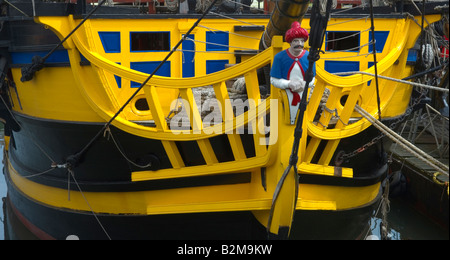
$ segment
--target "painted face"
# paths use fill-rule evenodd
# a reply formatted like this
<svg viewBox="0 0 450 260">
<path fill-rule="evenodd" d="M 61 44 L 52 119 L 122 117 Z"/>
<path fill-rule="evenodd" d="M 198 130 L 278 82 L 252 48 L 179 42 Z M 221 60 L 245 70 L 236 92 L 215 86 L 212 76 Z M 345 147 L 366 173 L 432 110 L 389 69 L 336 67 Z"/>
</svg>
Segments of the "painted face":
<svg viewBox="0 0 450 260">
<path fill-rule="evenodd" d="M 296 38 L 294 39 L 293 39 L 291 43 L 291 47 L 295 50 L 302 50 L 304 48 L 305 40 L 304 38 Z"/>
</svg>

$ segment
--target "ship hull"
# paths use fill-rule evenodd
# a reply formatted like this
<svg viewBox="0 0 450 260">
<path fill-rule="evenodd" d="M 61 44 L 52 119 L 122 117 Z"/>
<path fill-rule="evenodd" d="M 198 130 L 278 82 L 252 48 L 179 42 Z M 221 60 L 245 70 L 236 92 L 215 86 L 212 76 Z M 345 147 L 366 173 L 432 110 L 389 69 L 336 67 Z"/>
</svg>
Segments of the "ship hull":
<svg viewBox="0 0 450 260">
<path fill-rule="evenodd" d="M 343 46 L 322 45 L 326 51 L 317 62 L 315 84 L 303 116 L 301 139 L 296 142 L 295 118 L 299 107 L 289 100 L 287 92 L 271 85 L 260 74 L 272 64 L 276 55 L 289 47 L 280 35 L 273 36 L 271 47 L 258 52 L 261 35 L 268 21 L 266 15 L 244 18 L 253 26 L 244 26 L 216 16 L 204 20 L 202 26 L 190 29 L 195 17 L 169 19 L 164 15 L 149 16 L 102 14 L 81 21 L 81 10 L 39 16 L 24 20 L 10 17 L 0 38 L 9 40 L 1 49 L 0 66 L 7 76 L 2 82 L 2 106 L 0 116 L 6 120 L 5 132 L 6 138 L 4 171 L 8 185 L 7 207 L 16 221 L 40 239 L 248 239 L 285 238 L 289 232 L 291 238 L 326 239 L 364 239 L 371 214 L 379 204 L 388 167 L 379 132 L 358 109 L 389 122 L 405 115 L 413 88 L 403 83 L 375 80 L 374 75 L 403 78 L 410 75 L 413 69 L 408 59 L 421 30 L 403 14 L 390 15 L 391 11 L 375 17 L 377 31 L 369 36 L 369 19 L 353 19 L 347 23 L 346 18 L 364 18 L 363 14 L 332 17 L 327 36 L 329 42 L 339 41 Z M 377 63 L 370 54 L 372 38 L 376 37 Z M 238 78 L 246 82 L 238 94 L 234 85 Z M 293 143 L 298 143 L 298 159 L 291 157 Z M 347 51 L 356 48 L 359 54 L 349 58 Z M 427 21 L 437 21 L 441 15 L 427 16 Z M 307 30 L 314 30 L 305 18 L 303 25 Z M 44 63 L 36 56 L 50 55 Z M 292 170 L 284 171 L 299 161 Z M 59 42 L 70 33 L 64 43 Z"/>
<path fill-rule="evenodd" d="M 30 239 L 53 240 L 75 239 L 88 240 L 129 239 L 134 240 L 150 239 L 159 240 L 255 240 L 276 239 L 274 235 L 269 236 L 264 226 L 254 216 L 251 211 L 155 215 L 132 215 L 96 214 L 89 212 L 79 212 L 67 209 L 51 207 L 38 202 L 25 195 L 12 183 L 7 170 L 5 173 L 8 184 L 8 196 L 4 202 L 5 216 L 7 216 L 5 226 L 6 238 L 15 239 Z M 364 239 L 370 225 L 370 220 L 380 201 L 381 189 L 379 195 L 372 202 L 357 208 L 340 211 L 313 211 L 297 210 L 289 239 Z"/>
<path fill-rule="evenodd" d="M 285 237 L 283 228 L 278 235 L 267 233 L 266 226 L 267 206 L 262 210 L 246 210 L 243 206 L 237 210 L 209 208 L 209 202 L 197 198 L 219 193 L 222 188 L 245 194 L 250 190 L 260 190 L 265 185 L 260 170 L 203 176 L 134 182 L 129 171 L 138 170 L 123 155 L 145 165 L 144 155 L 149 152 L 158 163 L 154 170 L 169 168 L 170 163 L 159 141 L 131 135 L 112 127 L 111 136 L 104 135 L 81 160 L 80 164 L 69 171 L 65 168 L 51 168 L 51 160 L 61 161 L 82 148 L 79 144 L 86 144 L 101 128 L 101 124 L 60 121 L 44 119 L 15 114 L 15 118 L 22 128 L 12 132 L 6 154 L 4 171 L 8 185 L 7 211 L 17 225 L 8 226 L 8 234 L 15 234 L 15 230 L 25 230 L 38 239 L 60 239 L 75 238 L 92 240 L 101 239 L 269 239 Z M 381 182 L 386 176 L 386 164 L 380 163 L 379 148 L 375 145 L 363 153 L 358 154 L 356 162 L 372 162 L 351 165 L 355 170 L 355 178 L 344 178 L 328 176 L 301 175 L 299 188 L 301 196 L 299 205 L 305 205 L 302 199 L 312 196 L 320 198 L 323 191 L 330 191 L 329 197 L 336 199 L 336 204 L 352 204 L 341 209 L 327 209 L 328 205 L 296 211 L 290 239 L 364 239 L 374 208 L 378 205 L 382 191 Z M 370 141 L 379 132 L 370 128 L 364 134 L 341 144 L 339 149 L 351 151 L 358 145 Z M 180 151 L 187 151 L 182 154 L 185 161 L 196 166 L 199 155 L 191 147 L 180 145 Z M 216 154 L 221 161 L 227 161 L 228 150 L 219 147 L 226 147 L 219 135 L 214 144 Z M 190 200 L 182 201 L 187 207 L 193 203 L 193 209 L 179 209 L 180 198 L 188 193 L 196 194 Z M 224 192 L 211 200 L 228 202 L 228 192 Z M 352 194 L 361 194 L 361 199 L 355 200 Z M 12 235 L 16 238 L 28 238 L 30 236 Z M 242 134 L 242 141 L 252 136 Z M 204 208 L 195 209 L 202 202 Z M 247 154 L 251 155 L 254 151 L 248 149 Z M 173 199 L 161 199 L 162 195 Z M 267 205 L 272 199 L 266 198 Z"/>
</svg>

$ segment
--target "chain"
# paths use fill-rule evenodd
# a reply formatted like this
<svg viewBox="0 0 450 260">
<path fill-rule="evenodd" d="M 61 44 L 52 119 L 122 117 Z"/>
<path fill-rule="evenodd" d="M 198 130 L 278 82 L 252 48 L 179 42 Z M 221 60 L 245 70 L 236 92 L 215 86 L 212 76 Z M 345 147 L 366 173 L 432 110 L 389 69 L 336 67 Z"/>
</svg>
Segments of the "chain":
<svg viewBox="0 0 450 260">
<path fill-rule="evenodd" d="M 345 151 L 340 151 L 336 156 L 335 162 L 336 166 L 340 166 L 344 161 L 349 161 L 347 160 L 351 158 L 364 151 L 368 148 L 377 143 L 384 137 L 385 137 L 385 134 L 381 133 L 377 136 L 372 139 L 372 140 L 351 152 L 349 153 L 345 153 Z M 401 116 L 395 121 L 389 125 L 389 128 L 393 130 L 395 129 L 398 123 L 400 123 L 406 119 L 412 112 L 414 107 L 418 105 L 421 101 L 424 96 L 428 93 L 428 89 L 422 89 L 422 90 L 419 97 L 415 99 L 414 103 L 410 106 L 408 108 L 405 113 Z"/>
</svg>

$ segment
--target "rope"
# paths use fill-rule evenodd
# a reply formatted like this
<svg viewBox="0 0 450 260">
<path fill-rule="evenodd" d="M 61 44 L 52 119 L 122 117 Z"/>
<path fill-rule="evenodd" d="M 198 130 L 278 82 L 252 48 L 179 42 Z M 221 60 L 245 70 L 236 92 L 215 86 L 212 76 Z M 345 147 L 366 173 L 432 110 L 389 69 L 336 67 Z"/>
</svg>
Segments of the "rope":
<svg viewBox="0 0 450 260">
<path fill-rule="evenodd" d="M 209 13 L 219 16 L 220 17 L 221 17 L 236 21 L 242 23 L 254 26 L 258 25 L 256 24 L 255 24 L 248 22 L 237 19 L 223 14 L 212 12 Z"/>
<path fill-rule="evenodd" d="M 110 236 L 97 216 L 97 215 L 94 211 L 84 194 L 74 175 L 74 172 L 69 167 L 68 171 L 70 175 L 73 179 L 79 191 L 86 203 L 94 217 L 101 228 L 109 240 L 112 240 Z M 70 181 L 70 178 L 69 179 Z"/>
<path fill-rule="evenodd" d="M 369 1 L 370 10 L 371 28 L 372 42 L 373 46 L 372 49 L 373 53 L 373 57 L 375 73 L 376 92 L 377 94 L 377 103 L 379 120 L 381 120 L 381 109 L 380 104 L 381 104 L 379 92 L 378 72 L 377 58 L 376 53 L 376 43 L 375 38 L 376 40 L 375 33 L 374 17 L 373 8 L 373 0 Z M 382 145 L 381 143 L 383 151 L 383 144 Z"/>
<path fill-rule="evenodd" d="M 21 71 L 22 73 L 21 81 L 24 82 L 32 80 L 36 72 L 42 69 L 44 66 L 45 61 L 70 37 L 76 31 L 83 25 L 86 20 L 104 4 L 107 0 L 101 0 L 95 8 L 91 10 L 88 14 L 71 32 L 62 40 L 48 53 L 43 57 L 38 56 L 34 56 L 32 59 L 32 63 L 30 65 L 23 67 Z"/>
<path fill-rule="evenodd" d="M 116 147 L 120 153 L 124 158 L 125 159 L 130 163 L 135 166 L 142 169 L 147 168 L 152 166 L 152 164 L 151 162 L 145 165 L 140 165 L 136 163 L 132 160 L 128 158 L 128 157 L 125 153 L 120 147 L 113 135 L 111 130 L 109 126 L 108 126 L 105 131 L 105 134 L 109 134 L 107 135 L 110 136 L 114 143 Z"/>
<path fill-rule="evenodd" d="M 358 105 L 356 105 L 354 109 L 388 137 L 396 143 L 419 159 L 426 163 L 438 171 L 448 176 L 449 174 L 449 166 L 446 165 L 437 160 L 420 149 L 386 126 L 381 122 L 375 118 L 373 116 Z"/>
<path fill-rule="evenodd" d="M 204 28 L 209 30 L 210 31 L 214 33 L 215 32 L 224 32 L 229 34 L 234 35 L 241 37 L 257 40 L 258 40 L 259 42 L 260 38 L 250 36 L 242 34 L 232 32 L 228 31 L 221 30 L 216 28 L 209 27 L 202 25 L 198 25 L 198 27 Z"/>
<path fill-rule="evenodd" d="M 389 190 L 389 178 L 386 178 L 384 182 L 384 191 L 382 195 L 383 198 L 381 202 L 381 216 L 380 231 L 381 239 L 384 240 L 388 240 L 389 238 L 389 232 L 388 225 L 387 216 L 390 211 Z"/>
<path fill-rule="evenodd" d="M 323 43 L 331 8 L 332 0 L 327 0 L 326 12 L 323 16 L 320 11 L 320 0 L 315 0 L 312 8 L 310 22 L 311 32 L 309 40 L 311 48 L 308 56 L 309 66 L 305 74 L 305 89 L 303 92 L 297 116 L 297 121 L 294 133 L 294 139 L 291 154 L 289 160 L 289 164 L 283 173 L 275 189 L 268 219 L 267 232 L 269 236 L 270 232 L 271 226 L 276 203 L 284 183 L 292 168 L 294 169 L 295 190 L 294 193 L 294 205 L 292 209 L 294 215 L 296 206 L 298 198 L 299 178 L 297 166 L 298 160 L 298 152 L 303 130 L 302 126 L 304 114 L 306 110 L 307 104 L 308 87 L 313 78 L 313 67 L 316 61 L 320 59 L 320 49 Z M 292 222 L 294 220 L 293 216 L 291 220 Z"/>
<path fill-rule="evenodd" d="M 7 0 L 4 0 L 4 2 L 5 2 L 12 7 L 22 14 L 27 17 L 32 17 L 30 16 L 11 3 Z"/>
<path fill-rule="evenodd" d="M 187 37 L 186 36 L 186 40 L 190 40 L 194 42 L 204 43 L 205 44 L 218 46 L 223 47 L 225 47 L 239 49 L 251 51 L 258 51 L 255 49 L 247 48 L 243 47 L 227 45 L 211 42 L 197 40 Z"/>
<path fill-rule="evenodd" d="M 389 80 L 394 81 L 400 83 L 408 84 L 414 86 L 430 89 L 445 92 L 449 92 L 449 89 L 437 87 L 429 85 L 402 80 L 389 77 L 380 75 L 378 77 L 380 78 Z M 360 71 L 352 71 L 350 72 L 345 72 L 333 73 L 333 75 L 345 75 L 360 74 L 372 76 L 374 76 L 376 75 L 371 73 Z"/>
</svg>

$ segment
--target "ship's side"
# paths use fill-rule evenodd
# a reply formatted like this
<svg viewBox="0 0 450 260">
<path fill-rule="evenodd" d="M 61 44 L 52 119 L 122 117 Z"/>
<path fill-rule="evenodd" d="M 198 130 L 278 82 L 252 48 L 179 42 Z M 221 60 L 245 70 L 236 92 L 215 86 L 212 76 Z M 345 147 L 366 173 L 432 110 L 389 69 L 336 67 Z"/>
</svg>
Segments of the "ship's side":
<svg viewBox="0 0 450 260">
<path fill-rule="evenodd" d="M 99 15 L 90 18 L 46 60 L 44 67 L 34 73 L 31 80 L 22 80 L 23 68 L 31 66 L 34 56 L 44 56 L 78 25 L 83 18 L 63 11 L 30 19 L 8 18 L 3 33 L 8 37 L 0 55 L 9 62 L 4 68 L 5 79 L 2 88 L 3 114 L 7 122 L 4 133 L 9 137 L 5 153 L 5 174 L 8 184 L 8 205 L 24 225 L 41 239 L 64 239 L 70 235 L 85 239 L 105 239 L 266 238 L 266 226 L 270 217 L 279 226 L 284 226 L 283 210 L 290 210 L 288 201 L 281 200 L 275 215 L 271 216 L 272 200 L 278 181 L 289 162 L 294 128 L 284 92 L 267 85 L 260 73 L 272 62 L 274 54 L 288 47 L 279 36 L 273 38 L 271 47 L 259 52 L 259 40 L 269 19 L 266 15 L 244 16 L 235 21 L 216 16 L 205 18 L 189 35 L 146 85 L 141 85 L 187 33 L 198 17 L 187 16 L 168 19 L 164 16 L 131 14 Z M 338 238 L 347 223 L 355 229 L 344 238 L 356 238 L 379 200 L 387 167 L 379 144 L 364 146 L 380 134 L 355 109 L 356 104 L 375 116 L 378 112 L 377 94 L 373 76 L 362 74 L 339 76 L 332 73 L 355 71 L 374 73 L 373 57 L 365 54 L 370 52 L 369 21 L 345 16 L 331 19 L 327 36 L 338 38 L 342 30 L 356 36 L 361 46 L 356 52 L 324 46 L 325 53 L 317 64 L 316 80 L 303 124 L 305 134 L 300 144 L 298 199 L 291 235 L 306 238 Z M 411 74 L 413 68 L 407 64 L 408 54 L 420 33 L 420 27 L 404 15 L 376 16 L 378 68 L 380 75 L 403 78 Z M 406 111 L 412 89 L 409 85 L 379 79 L 381 115 L 387 122 L 400 116 Z M 340 162 L 337 154 L 355 152 L 350 159 Z M 290 193 L 296 188 L 291 179 L 285 183 Z M 238 81 L 246 81 L 239 91 L 233 84 Z M 427 16 L 429 23 L 438 20 L 441 16 Z M 301 25 L 309 30 L 309 19 L 305 18 Z"/>
</svg>

